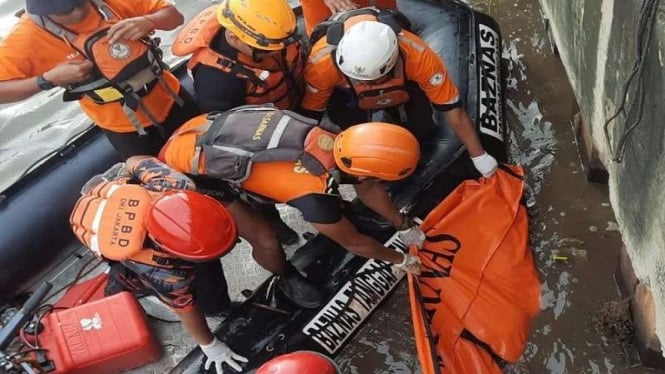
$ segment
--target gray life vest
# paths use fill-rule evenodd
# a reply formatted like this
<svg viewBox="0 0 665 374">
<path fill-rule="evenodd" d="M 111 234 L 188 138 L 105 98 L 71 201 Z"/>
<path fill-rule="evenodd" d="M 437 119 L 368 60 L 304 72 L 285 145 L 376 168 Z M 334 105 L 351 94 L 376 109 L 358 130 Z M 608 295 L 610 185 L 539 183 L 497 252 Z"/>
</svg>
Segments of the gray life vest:
<svg viewBox="0 0 665 374">
<path fill-rule="evenodd" d="M 293 112 L 278 109 L 271 104 L 264 105 L 246 105 L 224 112 L 210 114 L 203 125 L 189 130 L 201 134 L 197 137 L 195 153 L 191 166 L 192 174 L 197 175 L 201 152 L 205 155 L 204 167 L 208 175 L 238 184 L 250 177 L 252 162 L 299 161 L 312 175 L 320 175 L 334 169 L 333 147 L 335 136 L 340 130 L 337 126 L 327 123 L 321 123 Z"/>
</svg>

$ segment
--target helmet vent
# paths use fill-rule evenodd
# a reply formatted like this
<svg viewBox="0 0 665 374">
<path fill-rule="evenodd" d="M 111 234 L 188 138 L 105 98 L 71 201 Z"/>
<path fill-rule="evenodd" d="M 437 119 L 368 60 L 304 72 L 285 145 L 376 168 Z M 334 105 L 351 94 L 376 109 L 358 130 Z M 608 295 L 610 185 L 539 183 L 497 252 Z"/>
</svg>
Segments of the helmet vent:
<svg viewBox="0 0 665 374">
<path fill-rule="evenodd" d="M 346 157 L 342 157 L 341 160 L 341 161 L 345 167 L 350 168 L 352 165 L 352 160 L 350 158 Z"/>
</svg>

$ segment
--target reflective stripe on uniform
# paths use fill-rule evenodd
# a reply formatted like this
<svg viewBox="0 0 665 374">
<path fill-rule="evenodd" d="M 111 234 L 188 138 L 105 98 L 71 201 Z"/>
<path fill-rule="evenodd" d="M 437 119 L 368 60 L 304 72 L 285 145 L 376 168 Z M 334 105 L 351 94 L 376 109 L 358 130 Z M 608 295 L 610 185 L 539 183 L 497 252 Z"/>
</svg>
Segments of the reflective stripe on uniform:
<svg viewBox="0 0 665 374">
<path fill-rule="evenodd" d="M 276 126 L 270 139 L 266 149 L 272 149 L 277 147 L 282 136 L 291 118 L 285 115 L 279 121 Z"/>
</svg>

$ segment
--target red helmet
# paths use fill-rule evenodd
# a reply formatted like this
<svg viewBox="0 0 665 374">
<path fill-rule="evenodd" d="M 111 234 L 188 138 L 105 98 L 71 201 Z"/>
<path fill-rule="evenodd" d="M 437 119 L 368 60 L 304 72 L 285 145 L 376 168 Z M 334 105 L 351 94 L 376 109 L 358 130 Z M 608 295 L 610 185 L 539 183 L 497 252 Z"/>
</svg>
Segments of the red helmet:
<svg viewBox="0 0 665 374">
<path fill-rule="evenodd" d="M 237 229 L 234 219 L 225 207 L 211 197 L 192 191 L 171 191 L 165 193 L 153 201 L 148 210 L 145 221 L 145 225 L 149 238 L 155 242 L 161 250 L 186 260 L 196 262 L 202 262 L 215 259 L 224 255 L 235 245 L 237 237 Z"/>
<path fill-rule="evenodd" d="M 256 372 L 256 374 L 341 374 L 339 367 L 328 357 L 322 354 L 312 351 L 299 351 L 276 357 L 262 365 Z"/>
</svg>

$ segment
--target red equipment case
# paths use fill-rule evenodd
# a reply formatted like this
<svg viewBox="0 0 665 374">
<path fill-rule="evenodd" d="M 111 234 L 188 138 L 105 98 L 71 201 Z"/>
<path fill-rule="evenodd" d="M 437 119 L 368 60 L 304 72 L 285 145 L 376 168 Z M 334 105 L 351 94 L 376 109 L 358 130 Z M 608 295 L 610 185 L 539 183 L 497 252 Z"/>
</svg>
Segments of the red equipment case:
<svg viewBox="0 0 665 374">
<path fill-rule="evenodd" d="M 39 342 L 41 346 L 48 349 L 47 356 L 55 365 L 55 373 L 71 373 L 75 374 L 92 373 L 116 373 L 138 367 L 157 360 L 162 356 L 160 346 L 150 330 L 148 322 L 142 308 L 130 292 L 123 292 L 85 304 L 51 313 L 44 320 L 44 330 L 39 335 Z"/>
</svg>

